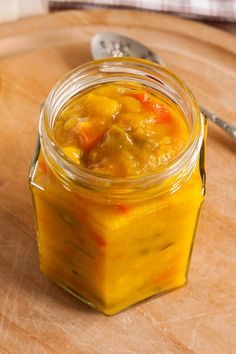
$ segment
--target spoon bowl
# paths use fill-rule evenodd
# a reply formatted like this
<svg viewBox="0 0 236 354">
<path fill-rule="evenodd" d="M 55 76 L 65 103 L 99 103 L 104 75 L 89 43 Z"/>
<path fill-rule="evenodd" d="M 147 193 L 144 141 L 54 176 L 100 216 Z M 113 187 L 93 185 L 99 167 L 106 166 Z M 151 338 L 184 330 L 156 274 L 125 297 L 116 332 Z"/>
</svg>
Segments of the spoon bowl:
<svg viewBox="0 0 236 354">
<path fill-rule="evenodd" d="M 135 57 L 149 60 L 164 66 L 164 61 L 160 57 L 160 56 L 141 43 L 128 37 L 117 34 L 109 33 L 100 33 L 96 35 L 92 38 L 91 45 L 91 49 L 92 55 L 94 59 L 100 59 L 110 57 Z"/>
</svg>

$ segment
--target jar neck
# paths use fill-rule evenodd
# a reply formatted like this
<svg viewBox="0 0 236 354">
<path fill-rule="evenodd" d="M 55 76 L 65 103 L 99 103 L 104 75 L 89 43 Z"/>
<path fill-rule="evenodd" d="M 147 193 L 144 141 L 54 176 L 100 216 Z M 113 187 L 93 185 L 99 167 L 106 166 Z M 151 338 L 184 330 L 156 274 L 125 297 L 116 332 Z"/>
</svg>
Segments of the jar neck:
<svg viewBox="0 0 236 354">
<path fill-rule="evenodd" d="M 84 65 L 72 71 L 56 84 L 49 94 L 42 109 L 39 126 L 40 140 L 43 153 L 49 165 L 53 171 L 62 181 L 66 185 L 72 184 L 76 187 L 84 189 L 103 198 L 107 198 L 107 191 L 112 198 L 123 199 L 129 197 L 142 199 L 152 197 L 154 192 L 159 195 L 168 192 L 173 193 L 188 179 L 197 161 L 202 143 L 204 131 L 204 121 L 199 111 L 199 107 L 192 93 L 180 79 L 163 67 L 140 59 L 124 58 L 114 58 L 112 59 L 98 60 Z M 189 129 L 189 139 L 183 151 L 174 159 L 164 166 L 160 166 L 155 172 L 147 175 L 124 178 L 108 177 L 97 174 L 74 163 L 64 155 L 55 142 L 53 134 L 54 123 L 60 109 L 74 96 L 99 84 L 126 81 L 139 83 L 145 87 L 163 95 L 179 107 L 182 111 Z"/>
</svg>

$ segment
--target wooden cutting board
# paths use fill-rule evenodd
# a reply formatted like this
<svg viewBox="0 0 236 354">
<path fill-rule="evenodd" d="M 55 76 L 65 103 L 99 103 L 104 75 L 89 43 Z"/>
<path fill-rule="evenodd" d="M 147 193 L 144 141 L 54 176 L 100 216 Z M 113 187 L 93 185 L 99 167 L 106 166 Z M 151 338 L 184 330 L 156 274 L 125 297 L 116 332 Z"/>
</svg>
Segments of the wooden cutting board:
<svg viewBox="0 0 236 354">
<path fill-rule="evenodd" d="M 207 26 L 173 17 L 134 11 L 101 11 L 62 12 L 40 17 L 36 17 L 0 26 L 0 108 L 1 154 L 0 195 L 1 206 L 0 233 L 0 354 L 23 354 L 83 354 L 137 353 L 146 354 L 184 353 L 217 354 L 235 353 L 236 341 L 236 144 L 210 122 L 207 146 L 207 196 L 202 212 L 193 254 L 188 286 L 159 298 L 155 298 L 110 318 L 94 312 L 65 292 L 49 282 L 39 272 L 31 199 L 27 183 L 28 170 L 36 139 L 39 111 L 40 106 L 51 88 L 60 77 L 78 65 L 90 60 L 90 40 L 95 33 L 103 31 L 117 32 L 138 39 L 160 53 L 170 68 L 186 81 L 202 104 L 236 125 L 236 37 Z"/>
</svg>

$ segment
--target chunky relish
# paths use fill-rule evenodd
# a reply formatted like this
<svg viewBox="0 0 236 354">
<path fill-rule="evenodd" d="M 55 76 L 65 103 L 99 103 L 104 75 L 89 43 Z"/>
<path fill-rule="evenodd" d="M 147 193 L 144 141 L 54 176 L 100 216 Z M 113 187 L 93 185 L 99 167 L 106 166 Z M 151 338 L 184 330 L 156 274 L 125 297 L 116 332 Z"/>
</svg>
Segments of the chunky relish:
<svg viewBox="0 0 236 354">
<path fill-rule="evenodd" d="M 118 84 L 108 84 L 94 89 L 69 101 L 60 113 L 55 123 L 54 132 L 56 142 L 65 154 L 74 162 L 94 172 L 120 177 L 127 177 L 155 172 L 159 167 L 172 161 L 185 147 L 188 139 L 188 128 L 182 113 L 179 108 L 162 97 L 155 94 L 139 85 L 130 83 Z"/>
</svg>

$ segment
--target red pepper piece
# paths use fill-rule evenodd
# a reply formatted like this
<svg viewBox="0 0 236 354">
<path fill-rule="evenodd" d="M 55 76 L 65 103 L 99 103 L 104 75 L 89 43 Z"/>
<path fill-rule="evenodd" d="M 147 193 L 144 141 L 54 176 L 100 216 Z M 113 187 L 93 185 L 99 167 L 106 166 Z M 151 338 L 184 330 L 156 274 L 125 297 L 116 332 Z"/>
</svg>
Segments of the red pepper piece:
<svg viewBox="0 0 236 354">
<path fill-rule="evenodd" d="M 156 119 L 157 123 L 160 123 L 167 124 L 171 122 L 171 117 L 169 111 L 163 106 L 154 104 L 153 107 L 153 111 L 154 111 L 156 115 Z"/>
<path fill-rule="evenodd" d="M 134 97 L 142 103 L 142 104 L 147 102 L 150 101 L 150 97 L 146 94 L 148 93 L 143 92 L 139 92 L 141 93 L 134 94 Z"/>
<path fill-rule="evenodd" d="M 98 245 L 102 247 L 106 246 L 106 241 L 99 235 L 95 232 L 93 231 L 91 231 L 90 234 L 93 239 Z"/>
<path fill-rule="evenodd" d="M 156 283 L 164 281 L 172 277 L 175 273 L 173 269 L 171 268 L 172 269 L 167 269 L 155 277 L 153 279 L 154 282 Z"/>
<path fill-rule="evenodd" d="M 48 168 L 44 160 L 41 158 L 40 160 L 39 158 L 38 164 L 39 168 L 42 173 L 46 175 L 48 171 Z"/>
<path fill-rule="evenodd" d="M 134 97 L 142 103 L 144 109 L 150 111 L 154 112 L 157 118 L 157 123 L 170 123 L 171 121 L 171 117 L 169 111 L 163 106 L 157 103 L 153 102 L 148 94 L 144 92 L 142 94 L 142 92 L 134 95 Z"/>
<path fill-rule="evenodd" d="M 121 214 L 127 214 L 129 210 L 129 208 L 125 205 L 116 205 L 115 207 L 117 211 Z"/>
</svg>

